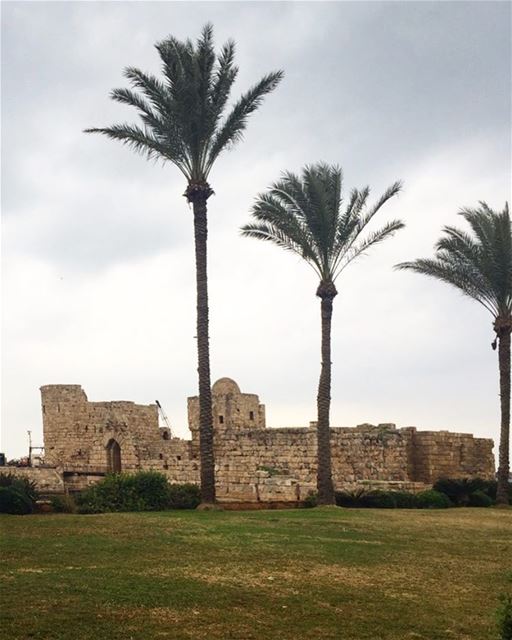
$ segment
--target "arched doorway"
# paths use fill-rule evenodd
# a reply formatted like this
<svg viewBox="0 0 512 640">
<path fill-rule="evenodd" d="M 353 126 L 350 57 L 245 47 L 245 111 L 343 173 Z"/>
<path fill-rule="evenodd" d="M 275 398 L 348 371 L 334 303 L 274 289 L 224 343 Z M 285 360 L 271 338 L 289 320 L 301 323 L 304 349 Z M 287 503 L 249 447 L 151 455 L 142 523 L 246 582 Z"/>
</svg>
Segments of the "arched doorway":
<svg viewBox="0 0 512 640">
<path fill-rule="evenodd" d="M 116 440 L 112 439 L 108 443 L 106 448 L 107 456 L 107 469 L 109 473 L 121 473 L 121 449 L 119 444 Z"/>
</svg>

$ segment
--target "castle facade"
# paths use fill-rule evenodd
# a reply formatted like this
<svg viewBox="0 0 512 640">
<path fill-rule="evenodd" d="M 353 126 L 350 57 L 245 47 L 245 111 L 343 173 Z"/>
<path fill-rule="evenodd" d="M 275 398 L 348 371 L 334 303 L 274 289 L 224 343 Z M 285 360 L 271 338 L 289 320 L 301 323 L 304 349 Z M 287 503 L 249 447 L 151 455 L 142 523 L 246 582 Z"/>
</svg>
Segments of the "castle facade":
<svg viewBox="0 0 512 640">
<path fill-rule="evenodd" d="M 192 440 L 173 438 L 169 428 L 159 426 L 158 405 L 138 405 L 131 402 L 90 402 L 80 385 L 48 385 L 41 388 L 46 473 L 52 471 L 65 490 L 79 490 L 103 477 L 108 472 L 147 470 L 159 470 L 173 483 L 199 482 L 199 397 L 188 398 L 188 419 Z M 216 484 L 218 500 L 226 502 L 287 502 L 301 500 L 316 489 L 317 452 L 315 422 L 306 428 L 266 428 L 265 408 L 255 394 L 242 393 L 236 382 L 228 378 L 221 378 L 212 386 Z M 419 431 L 414 427 L 396 428 L 394 424 L 364 425 L 353 427 L 332 427 L 331 434 L 333 481 L 337 489 L 361 486 L 390 487 L 417 490 L 431 484 L 440 477 L 473 477 L 494 478 L 493 440 L 445 431 Z"/>
</svg>

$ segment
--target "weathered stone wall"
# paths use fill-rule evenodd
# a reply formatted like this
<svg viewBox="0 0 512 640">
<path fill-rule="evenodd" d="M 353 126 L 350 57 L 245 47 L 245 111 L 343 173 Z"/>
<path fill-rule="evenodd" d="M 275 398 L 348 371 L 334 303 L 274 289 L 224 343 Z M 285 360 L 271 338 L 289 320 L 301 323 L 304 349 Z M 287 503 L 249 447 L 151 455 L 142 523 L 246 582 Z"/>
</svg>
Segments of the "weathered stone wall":
<svg viewBox="0 0 512 640">
<path fill-rule="evenodd" d="M 164 437 L 168 434 L 166 430 L 160 430 L 158 424 L 158 410 L 156 405 L 137 405 L 132 402 L 89 402 L 85 393 L 79 385 L 50 385 L 41 388 L 44 438 L 46 463 L 69 469 L 86 470 L 107 470 L 108 463 L 107 448 L 110 441 L 115 440 L 121 447 L 122 468 L 127 470 L 140 468 L 142 462 L 159 456 L 160 450 L 165 443 Z"/>
<path fill-rule="evenodd" d="M 41 388 L 46 462 L 55 465 L 63 474 L 65 486 L 72 490 L 79 490 L 94 482 L 109 470 L 109 448 L 114 440 L 119 446 L 122 470 L 157 470 L 165 474 L 171 482 L 199 482 L 199 449 L 198 444 L 199 410 L 198 397 L 188 398 L 191 441 L 170 437 L 168 429 L 159 428 L 157 405 L 137 405 L 131 402 L 90 402 L 79 385 L 54 385 Z M 215 441 L 215 466 L 218 499 L 226 501 L 293 501 L 302 499 L 316 488 L 317 452 L 316 427 L 266 429 L 264 408 L 256 394 L 242 394 L 234 381 L 223 377 L 212 387 Z M 331 429 L 332 466 L 334 483 L 338 489 L 360 485 L 408 487 L 414 490 L 430 484 L 441 476 L 458 477 L 477 476 L 491 478 L 495 475 L 491 440 L 475 438 L 469 434 L 455 434 L 448 432 L 421 432 L 412 427 L 397 429 L 394 424 L 364 425 L 353 428 L 341 427 Z"/>
<path fill-rule="evenodd" d="M 488 479 L 494 479 L 494 470 L 493 441 L 489 439 L 475 438 L 470 434 L 454 433 L 446 431 L 417 431 L 414 427 L 401 430 L 409 436 L 409 474 L 412 479 L 419 482 L 432 483 L 442 477 L 452 478 L 477 477 Z"/>
<path fill-rule="evenodd" d="M 219 498 L 227 500 L 269 500 L 271 495 L 278 499 L 301 499 L 316 488 L 317 454 L 316 428 L 284 428 L 249 431 L 227 431 L 215 443 L 216 477 Z M 407 451 L 408 439 L 392 425 L 362 425 L 355 428 L 332 428 L 331 433 L 332 467 L 335 486 L 340 488 L 364 481 L 383 481 L 406 482 L 410 480 L 407 473 Z"/>
<path fill-rule="evenodd" d="M 54 468 L 46 467 L 16 467 L 6 466 L 0 468 L 0 475 L 7 475 L 11 474 L 21 478 L 25 478 L 36 483 L 39 491 L 42 495 L 56 494 L 60 494 L 64 492 L 64 480 L 61 472 Z"/>
</svg>

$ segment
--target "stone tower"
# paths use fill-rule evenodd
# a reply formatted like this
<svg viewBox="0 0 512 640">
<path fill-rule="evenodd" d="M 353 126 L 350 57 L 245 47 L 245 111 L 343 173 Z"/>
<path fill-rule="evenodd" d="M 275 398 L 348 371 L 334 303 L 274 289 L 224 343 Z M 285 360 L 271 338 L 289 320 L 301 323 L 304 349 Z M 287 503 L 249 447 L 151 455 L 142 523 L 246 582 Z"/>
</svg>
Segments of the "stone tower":
<svg viewBox="0 0 512 640">
<path fill-rule="evenodd" d="M 127 401 L 101 402 L 89 402 L 85 393 L 79 385 L 49 385 L 41 387 L 45 459 L 47 463 L 81 470 L 118 471 L 140 468 L 141 462 L 160 453 L 162 440 L 166 440 L 167 431 L 159 429 L 157 405 L 140 405 Z"/>
<path fill-rule="evenodd" d="M 48 385 L 41 387 L 43 430 L 45 449 L 45 461 L 49 464 L 58 465 L 67 460 L 81 449 L 75 445 L 79 437 L 81 445 L 87 445 L 87 431 L 79 435 L 77 420 L 86 415 L 87 397 L 80 385 Z"/>
<path fill-rule="evenodd" d="M 212 387 L 212 405 L 214 433 L 219 434 L 225 431 L 236 431 L 265 429 L 265 406 L 260 404 L 258 395 L 242 393 L 237 383 L 232 379 L 225 377 L 216 381 Z M 194 441 L 198 437 L 199 421 L 199 397 L 188 397 L 188 423 Z"/>
</svg>

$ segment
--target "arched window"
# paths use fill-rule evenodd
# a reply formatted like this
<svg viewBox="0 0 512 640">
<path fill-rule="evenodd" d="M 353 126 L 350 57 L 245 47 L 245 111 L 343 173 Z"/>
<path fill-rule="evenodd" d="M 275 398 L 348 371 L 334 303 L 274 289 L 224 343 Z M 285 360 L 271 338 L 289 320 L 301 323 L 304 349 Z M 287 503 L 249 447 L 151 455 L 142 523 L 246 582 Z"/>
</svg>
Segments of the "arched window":
<svg viewBox="0 0 512 640">
<path fill-rule="evenodd" d="M 121 473 L 121 449 L 119 444 L 115 439 L 111 439 L 107 445 L 106 449 L 107 457 L 107 469 L 109 473 Z"/>
</svg>

